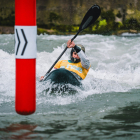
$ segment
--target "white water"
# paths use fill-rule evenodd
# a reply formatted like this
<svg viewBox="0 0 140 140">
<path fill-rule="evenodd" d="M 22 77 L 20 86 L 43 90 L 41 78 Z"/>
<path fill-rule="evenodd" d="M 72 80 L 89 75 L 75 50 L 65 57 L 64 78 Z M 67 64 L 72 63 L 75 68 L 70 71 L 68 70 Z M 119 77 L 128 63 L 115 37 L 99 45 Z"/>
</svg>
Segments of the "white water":
<svg viewBox="0 0 140 140">
<path fill-rule="evenodd" d="M 86 78 L 83 82 L 85 87 L 85 94 L 91 94 L 109 92 L 115 91 L 116 92 L 125 92 L 133 88 L 140 88 L 140 50 L 139 37 L 133 38 L 121 37 L 113 36 L 91 35 L 80 35 L 75 39 L 75 43 L 83 44 L 86 48 L 86 54 L 89 58 L 91 63 L 91 68 Z M 14 50 L 14 35 L 1 35 L 0 38 L 0 89 L 0 93 L 4 95 L 13 96 L 15 95 L 15 58 L 13 50 Z M 45 35 L 41 35 L 37 37 L 38 44 L 37 61 L 36 69 L 37 69 L 36 77 L 37 75 L 37 87 L 38 85 L 39 76 L 44 75 L 61 53 L 65 47 L 66 43 L 68 39 L 72 38 L 72 36 L 67 36 Z M 61 59 L 69 59 L 70 50 L 68 50 L 62 57 Z M 37 91 L 41 92 L 41 89 L 37 89 Z"/>
<path fill-rule="evenodd" d="M 133 38 L 129 38 L 113 36 L 91 35 L 81 35 L 76 38 L 75 42 L 78 43 L 83 44 L 86 48 L 86 54 L 89 58 L 91 63 L 91 68 L 88 74 L 86 79 L 84 80 L 84 84 L 87 84 L 87 86 L 94 81 L 95 78 L 102 80 L 104 84 L 108 81 L 109 81 L 117 83 L 115 84 L 121 86 L 119 87 L 104 87 L 108 89 L 107 92 L 109 92 L 113 90 L 116 91 L 123 91 L 123 88 L 127 90 L 133 88 L 137 86 L 139 86 L 140 78 L 139 72 L 140 70 L 140 62 L 139 60 L 140 56 L 140 52 L 139 37 Z M 60 46 L 56 45 L 57 46 L 53 46 L 54 50 L 50 52 L 42 52 L 38 53 L 37 62 L 37 77 L 44 74 L 56 59 L 63 50 L 66 44 L 65 42 L 73 36 L 49 36 L 48 35 L 41 37 L 37 37 L 43 40 L 48 40 L 48 41 L 52 40 L 56 43 L 57 42 L 64 42 Z M 66 52 L 61 59 L 69 59 L 69 51 Z M 44 50 L 46 50 L 47 46 L 44 46 Z M 93 89 L 90 86 L 89 89 Z M 104 91 L 99 91 L 102 92 L 106 92 Z M 40 47 L 41 43 L 40 45 L 37 47 Z"/>
</svg>

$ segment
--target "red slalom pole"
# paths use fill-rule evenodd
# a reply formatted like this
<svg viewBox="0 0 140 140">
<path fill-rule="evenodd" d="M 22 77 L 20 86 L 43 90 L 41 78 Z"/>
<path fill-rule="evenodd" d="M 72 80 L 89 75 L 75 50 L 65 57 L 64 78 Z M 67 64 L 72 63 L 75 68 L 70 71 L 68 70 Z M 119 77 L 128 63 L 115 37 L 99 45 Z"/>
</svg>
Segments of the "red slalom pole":
<svg viewBox="0 0 140 140">
<path fill-rule="evenodd" d="M 16 76 L 15 87 L 16 85 L 15 94 L 15 109 L 18 114 L 25 115 L 29 115 L 34 113 L 36 109 L 36 51 L 36 37 L 37 33 L 36 18 L 36 0 L 15 0 L 15 50 L 16 72 Z"/>
</svg>

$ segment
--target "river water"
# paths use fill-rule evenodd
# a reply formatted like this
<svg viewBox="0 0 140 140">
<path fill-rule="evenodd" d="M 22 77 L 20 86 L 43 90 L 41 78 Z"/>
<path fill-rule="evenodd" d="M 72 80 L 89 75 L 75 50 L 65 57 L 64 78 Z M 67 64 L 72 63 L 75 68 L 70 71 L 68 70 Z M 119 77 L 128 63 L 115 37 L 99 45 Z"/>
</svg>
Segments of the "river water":
<svg viewBox="0 0 140 140">
<path fill-rule="evenodd" d="M 61 140 L 66 139 L 70 140 L 74 139 L 78 140 L 105 139 L 140 139 L 140 42 L 139 44 L 140 37 L 139 35 L 135 36 L 128 34 L 124 34 L 121 36 L 86 35 L 80 35 L 75 39 L 75 43 L 82 44 L 86 47 L 86 54 L 89 58 L 91 63 L 91 68 L 86 78 L 82 83 L 85 88 L 73 87 L 76 91 L 76 94 L 72 95 L 67 94 L 62 96 L 61 93 L 56 92 L 56 96 L 51 95 L 48 93 L 44 92 L 44 88 L 51 87 L 51 84 L 42 85 L 39 81 L 40 76 L 44 75 L 65 48 L 67 40 L 72 38 L 74 36 L 52 35 L 37 35 L 37 44 L 36 87 L 36 111 L 33 115 L 23 116 L 16 114 L 15 109 L 15 66 L 14 43 L 14 35 L 0 35 L 0 139 L 59 139 Z M 68 49 L 61 59 L 69 59 L 70 50 Z"/>
</svg>

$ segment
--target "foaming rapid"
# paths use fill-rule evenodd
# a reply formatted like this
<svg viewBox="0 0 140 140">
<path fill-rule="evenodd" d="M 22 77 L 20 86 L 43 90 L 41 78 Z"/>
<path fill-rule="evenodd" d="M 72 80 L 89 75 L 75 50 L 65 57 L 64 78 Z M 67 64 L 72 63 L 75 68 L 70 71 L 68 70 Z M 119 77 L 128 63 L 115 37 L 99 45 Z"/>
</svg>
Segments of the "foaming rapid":
<svg viewBox="0 0 140 140">
<path fill-rule="evenodd" d="M 91 68 L 85 80 L 83 81 L 84 91 L 79 89 L 80 93 L 85 93 L 86 95 L 91 94 L 103 93 L 115 91 L 113 92 L 125 92 L 133 88 L 139 87 L 140 75 L 139 77 L 140 64 L 138 60 L 139 57 L 140 59 L 140 50 L 138 38 L 129 38 L 114 36 L 91 35 L 82 35 L 77 37 L 78 38 L 74 41 L 77 43 L 83 44 L 86 48 L 86 54 L 89 58 L 91 63 Z M 51 65 L 56 59 L 63 50 L 66 44 L 62 44 L 61 46 L 56 46 L 52 52 L 42 52 L 38 53 L 38 58 L 37 65 L 38 73 L 37 77 L 46 72 Z M 54 42 L 57 42 L 55 37 L 58 37 L 58 43 L 62 38 L 62 36 L 50 36 L 51 40 L 53 40 L 52 38 L 54 37 Z M 61 59 L 69 59 L 69 49 L 63 56 Z M 72 37 L 70 36 L 65 36 L 64 39 L 65 41 Z M 47 35 L 42 37 L 42 39 L 47 38 Z M 49 41 L 49 36 L 48 39 Z M 89 92 L 88 94 L 86 93 Z"/>
<path fill-rule="evenodd" d="M 83 86 L 82 88 L 76 87 L 72 87 L 77 91 L 76 98 L 84 98 L 90 95 L 95 94 L 100 94 L 110 92 L 125 92 L 130 90 L 134 88 L 140 88 L 140 64 L 139 60 L 140 56 L 140 52 L 139 37 L 123 37 L 113 36 L 91 35 L 80 35 L 75 39 L 75 43 L 79 43 L 84 45 L 86 49 L 86 54 L 89 58 L 91 63 L 91 67 L 86 79 L 82 81 Z M 39 96 L 47 87 L 51 87 L 51 84 L 42 85 L 39 81 L 40 76 L 44 75 L 55 61 L 64 49 L 66 45 L 67 40 L 73 37 L 72 35 L 68 36 L 46 35 L 38 35 L 37 38 L 37 63 L 36 67 L 37 71 L 36 75 L 37 79 L 37 96 Z M 0 44 L 0 90 L 1 88 L 0 95 L 13 96 L 15 95 L 15 58 L 13 50 L 14 50 L 14 35 L 1 35 L 0 38 L 1 43 Z M 69 48 L 63 56 L 62 56 L 61 60 L 68 60 L 70 55 L 70 50 Z M 49 94 L 45 94 L 45 96 L 50 96 Z M 73 100 L 71 98 L 71 103 Z"/>
<path fill-rule="evenodd" d="M 15 93 L 14 94 L 15 90 L 15 61 L 14 54 L 10 54 L 0 49 L 0 80 L 1 78 L 0 83 L 0 94 L 5 95 L 13 96 Z"/>
</svg>

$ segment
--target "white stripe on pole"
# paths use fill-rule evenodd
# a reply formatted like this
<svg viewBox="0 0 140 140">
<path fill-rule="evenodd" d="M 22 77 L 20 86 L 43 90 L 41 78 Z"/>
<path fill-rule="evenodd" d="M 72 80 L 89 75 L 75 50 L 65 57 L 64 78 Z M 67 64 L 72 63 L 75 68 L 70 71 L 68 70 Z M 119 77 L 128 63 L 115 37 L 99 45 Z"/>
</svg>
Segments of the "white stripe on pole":
<svg viewBox="0 0 140 140">
<path fill-rule="evenodd" d="M 37 27 L 38 26 L 15 26 L 15 58 L 27 59 L 36 58 L 37 47 L 36 44 Z"/>
</svg>

